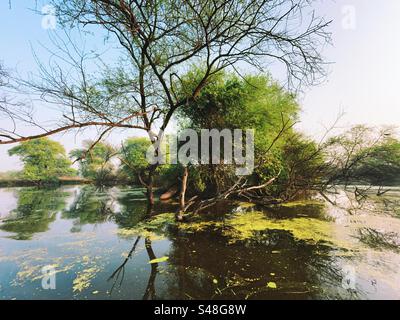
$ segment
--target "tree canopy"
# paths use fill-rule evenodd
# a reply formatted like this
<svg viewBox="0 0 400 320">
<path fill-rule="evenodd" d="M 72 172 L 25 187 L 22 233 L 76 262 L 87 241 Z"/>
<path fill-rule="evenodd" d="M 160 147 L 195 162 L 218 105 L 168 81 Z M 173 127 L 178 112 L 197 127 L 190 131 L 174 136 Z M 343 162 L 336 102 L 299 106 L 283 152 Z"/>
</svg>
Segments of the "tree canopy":
<svg viewBox="0 0 400 320">
<path fill-rule="evenodd" d="M 261 183 L 271 178 L 283 169 L 282 148 L 289 133 L 293 132 L 292 128 L 296 121 L 299 106 L 294 95 L 285 90 L 268 76 L 258 76 L 250 75 L 242 78 L 232 73 L 222 72 L 211 78 L 196 100 L 180 110 L 178 118 L 182 126 L 192 128 L 196 130 L 205 129 L 254 129 L 255 137 L 255 173 L 252 178 L 254 183 Z M 220 165 L 209 166 L 207 165 L 196 168 L 205 174 L 206 184 L 210 187 L 215 186 L 217 191 L 228 188 L 237 180 L 233 170 L 232 166 Z M 183 79 L 184 85 L 181 90 L 190 90 L 199 75 L 199 69 L 195 68 Z"/>
<path fill-rule="evenodd" d="M 102 183 L 112 179 L 113 174 L 115 169 L 115 165 L 112 161 L 113 157 L 116 155 L 117 151 L 112 145 L 104 142 L 96 142 L 89 140 L 83 142 L 84 148 L 82 149 L 75 149 L 70 152 L 70 156 L 75 159 L 79 163 L 80 167 L 80 173 L 84 178 L 92 179 L 97 182 Z"/>
<path fill-rule="evenodd" d="M 366 181 L 375 185 L 392 185 L 400 182 L 400 141 L 392 137 L 389 137 L 380 144 L 364 150 L 363 152 L 368 154 L 364 160 L 357 164 L 355 171 L 355 175 L 358 179 Z"/>
<path fill-rule="evenodd" d="M 9 150 L 9 156 L 19 156 L 24 165 L 22 176 L 24 179 L 38 181 L 54 180 L 62 176 L 70 176 L 74 174 L 75 170 L 71 168 L 71 163 L 66 154 L 64 147 L 59 143 L 46 138 L 39 139 L 33 140 L 23 142 Z"/>
</svg>

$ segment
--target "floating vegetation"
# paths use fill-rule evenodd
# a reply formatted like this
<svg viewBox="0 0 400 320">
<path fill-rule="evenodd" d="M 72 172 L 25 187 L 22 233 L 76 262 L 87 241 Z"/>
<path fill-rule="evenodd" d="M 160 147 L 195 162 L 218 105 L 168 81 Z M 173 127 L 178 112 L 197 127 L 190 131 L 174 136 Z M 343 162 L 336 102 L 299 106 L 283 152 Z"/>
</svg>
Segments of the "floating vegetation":
<svg viewBox="0 0 400 320">
<path fill-rule="evenodd" d="M 399 298 L 398 273 L 400 262 L 400 222 L 395 212 L 398 196 L 391 199 L 389 194 L 376 198 L 377 205 L 371 210 L 362 210 L 353 215 L 344 210 L 337 211 L 329 205 L 313 200 L 299 201 L 263 208 L 257 205 L 236 201 L 227 201 L 200 214 L 187 216 L 183 223 L 177 223 L 171 203 L 156 204 L 154 212 L 162 212 L 146 220 L 146 205 L 134 197 L 136 193 L 124 189 L 120 193 L 110 190 L 114 202 L 112 215 L 99 209 L 95 202 L 104 195 L 89 194 L 75 211 L 64 209 L 57 214 L 37 206 L 20 218 L 16 209 L 7 217 L 9 232 L 1 228 L 0 263 L 0 299 L 77 299 L 142 299 L 144 295 L 149 298 L 172 299 L 269 299 L 286 298 L 290 299 L 385 298 Z M 342 288 L 342 280 L 354 266 L 356 273 L 355 290 L 350 292 Z M 41 283 L 44 276 L 57 273 L 57 290 L 42 290 Z M 35 223 L 37 217 L 44 221 L 50 216 L 53 220 L 42 233 Z M 70 208 L 75 202 L 77 195 L 67 199 L 65 208 Z M 13 231 L 19 237 L 10 239 L 9 231 Z M 179 279 L 185 279 L 184 289 L 180 287 Z M 32 240 L 18 241 L 26 235 Z M 36 228 L 30 231 L 29 223 Z"/>
<path fill-rule="evenodd" d="M 136 228 L 122 229 L 117 230 L 117 235 L 122 238 L 130 239 L 131 238 L 140 236 L 146 238 L 148 238 L 153 241 L 159 240 L 163 240 L 165 238 L 164 236 L 148 230 L 145 228 L 134 227 Z"/>
<path fill-rule="evenodd" d="M 305 217 L 298 217 L 291 219 L 271 219 L 262 212 L 258 211 L 253 211 L 249 212 L 238 212 L 233 214 L 223 221 L 196 221 L 178 225 L 180 229 L 189 233 L 201 232 L 212 229 L 220 229 L 222 234 L 230 239 L 230 243 L 234 243 L 238 241 L 242 241 L 255 238 L 257 232 L 268 230 L 280 230 L 290 232 L 296 239 L 314 243 L 324 242 L 338 246 L 340 248 L 347 248 L 348 244 L 344 241 L 341 241 L 332 235 L 332 222 L 329 222 L 317 219 Z"/>
<path fill-rule="evenodd" d="M 77 275 L 73 282 L 73 292 L 77 292 L 75 291 L 81 292 L 86 289 L 90 287 L 91 283 L 91 281 L 101 270 L 98 266 L 93 266 L 77 273 Z"/>
<path fill-rule="evenodd" d="M 118 236 L 124 238 L 130 238 L 140 236 L 147 238 L 151 240 L 161 240 L 165 238 L 164 234 L 165 228 L 168 224 L 175 222 L 175 217 L 173 213 L 163 213 L 165 214 L 160 214 L 148 220 L 138 223 L 135 227 L 119 229 L 117 232 Z"/>
<path fill-rule="evenodd" d="M 223 226 L 223 222 L 211 220 L 209 221 L 205 221 L 197 220 L 199 221 L 195 221 L 186 223 L 182 223 L 178 225 L 179 229 L 188 233 L 192 233 L 201 232 L 210 229 L 218 229 L 222 227 Z"/>
<path fill-rule="evenodd" d="M 160 258 L 154 259 L 149 261 L 149 264 L 152 264 L 161 263 L 166 261 L 170 258 L 167 256 L 165 256 Z"/>
<path fill-rule="evenodd" d="M 78 267 L 81 268 L 92 268 L 94 265 L 98 270 L 97 263 L 100 258 L 99 256 L 94 256 L 84 255 L 81 251 L 71 254 L 59 254 L 56 256 L 51 256 L 47 249 L 42 248 L 33 249 L 20 251 L 8 256 L 4 261 L 15 263 L 16 267 L 18 268 L 15 277 L 10 281 L 10 285 L 16 287 L 22 287 L 30 283 L 41 280 L 47 273 L 48 268 L 54 269 L 54 274 L 61 274 L 68 273 Z"/>
<path fill-rule="evenodd" d="M 45 274 L 43 270 L 44 267 L 50 268 L 54 268 L 54 274 L 64 273 L 74 268 L 74 263 L 62 265 L 61 267 L 61 262 L 62 258 L 56 258 L 52 259 L 52 263 L 48 264 L 41 262 L 40 263 L 40 259 L 34 260 L 29 260 L 25 261 L 20 264 L 20 269 L 17 273 L 15 278 L 11 283 L 12 286 L 24 286 L 28 282 L 33 282 L 39 280 L 43 278 Z"/>
<path fill-rule="evenodd" d="M 40 276 L 42 267 L 44 267 L 41 265 L 30 265 L 24 264 L 21 268 L 19 272 L 17 272 L 16 277 L 11 284 L 15 286 L 20 285 L 24 283 L 29 280 L 32 281 L 36 278 Z"/>
<path fill-rule="evenodd" d="M 279 204 L 280 207 L 294 207 L 311 206 L 323 206 L 325 205 L 324 202 L 323 202 L 319 200 L 311 199 L 309 200 L 293 201 Z"/>
<path fill-rule="evenodd" d="M 224 228 L 223 233 L 232 238 L 232 241 L 243 240 L 249 239 L 253 237 L 255 232 L 266 230 L 282 230 L 290 232 L 296 239 L 311 241 L 315 243 L 322 241 L 327 242 L 331 242 L 335 241 L 331 234 L 331 225 L 327 222 L 315 219 L 302 217 L 298 218 L 277 220 L 266 217 L 264 213 L 255 211 L 242 214 L 236 214 L 226 221 L 226 224 L 231 228 Z"/>
</svg>

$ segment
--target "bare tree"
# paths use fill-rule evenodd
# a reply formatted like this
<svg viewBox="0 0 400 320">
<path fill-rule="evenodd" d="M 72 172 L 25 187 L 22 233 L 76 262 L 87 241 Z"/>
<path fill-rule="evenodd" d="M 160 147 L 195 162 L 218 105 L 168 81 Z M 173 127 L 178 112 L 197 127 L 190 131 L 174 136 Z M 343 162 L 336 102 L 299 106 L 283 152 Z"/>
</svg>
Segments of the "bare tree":
<svg viewBox="0 0 400 320">
<path fill-rule="evenodd" d="M 381 128 L 377 128 L 361 125 L 357 125 L 339 134 L 328 137 L 332 132 L 338 122 L 339 117 L 332 127 L 327 128 L 326 132 L 320 142 L 306 152 L 307 149 L 299 144 L 298 148 L 302 151 L 296 161 L 290 163 L 288 170 L 288 178 L 286 184 L 284 185 L 285 193 L 281 198 L 291 200 L 300 195 L 309 192 L 317 192 L 324 198 L 333 205 L 338 205 L 334 199 L 338 194 L 340 190 L 346 191 L 352 199 L 349 198 L 352 210 L 361 208 L 373 189 L 372 183 L 358 170 L 363 163 L 374 158 L 374 153 L 377 147 L 384 145 L 390 138 L 395 136 L 395 128 L 387 127 Z M 381 195 L 388 191 L 383 191 L 380 185 L 376 195 Z M 296 173 L 306 171 L 306 175 L 304 178 Z M 310 145 L 314 146 L 314 141 Z"/>
</svg>

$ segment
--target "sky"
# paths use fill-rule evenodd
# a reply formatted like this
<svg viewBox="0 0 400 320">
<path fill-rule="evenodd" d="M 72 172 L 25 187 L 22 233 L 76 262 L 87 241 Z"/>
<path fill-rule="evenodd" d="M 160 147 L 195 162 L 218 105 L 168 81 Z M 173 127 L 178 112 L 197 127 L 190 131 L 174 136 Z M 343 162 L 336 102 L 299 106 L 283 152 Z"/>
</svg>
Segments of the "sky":
<svg viewBox="0 0 400 320">
<path fill-rule="evenodd" d="M 332 45 L 323 48 L 323 55 L 328 62 L 327 69 L 328 75 L 322 84 L 304 88 L 298 99 L 302 109 L 298 129 L 315 138 L 320 137 L 327 127 L 333 123 L 339 114 L 343 114 L 339 124 L 342 129 L 355 124 L 366 124 L 374 126 L 387 125 L 400 126 L 400 97 L 398 87 L 400 83 L 400 43 L 399 39 L 400 25 L 400 0 L 318 0 L 315 5 L 317 13 L 332 21 L 329 30 L 332 34 Z M 31 10 L 35 5 L 35 0 L 13 0 L 11 11 L 7 0 L 0 0 L 0 60 L 7 67 L 16 70 L 20 73 L 35 72 L 37 66 L 33 54 L 33 49 L 40 55 L 41 45 L 50 46 L 48 29 L 43 28 L 43 17 Z M 82 136 L 71 133 L 56 136 L 52 138 L 63 143 L 68 151 L 81 146 L 82 140 L 95 137 L 96 132 L 88 130 Z M 0 172 L 19 169 L 21 165 L 18 159 L 7 155 L 7 151 L 11 146 L 0 146 Z M 107 137 L 111 143 L 118 144 L 124 137 L 142 134 L 138 132 L 124 132 L 118 131 Z M 52 118 L 53 113 L 46 108 L 37 112 L 42 119 Z M 272 75 L 279 80 L 286 77 L 281 70 L 272 71 Z M 46 4 L 46 0 L 38 0 L 37 8 L 41 10 Z M 0 126 L 5 123 L 0 120 Z"/>
</svg>

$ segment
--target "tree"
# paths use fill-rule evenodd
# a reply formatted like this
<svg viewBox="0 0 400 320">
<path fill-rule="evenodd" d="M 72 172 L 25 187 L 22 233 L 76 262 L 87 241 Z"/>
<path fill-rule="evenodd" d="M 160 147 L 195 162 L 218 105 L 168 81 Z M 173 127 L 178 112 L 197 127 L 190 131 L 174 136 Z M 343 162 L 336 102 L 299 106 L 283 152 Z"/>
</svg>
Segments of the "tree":
<svg viewBox="0 0 400 320">
<path fill-rule="evenodd" d="M 98 142 L 96 143 L 87 139 L 84 143 L 84 149 L 75 149 L 70 152 L 70 156 L 74 158 L 79 163 L 80 167 L 80 173 L 83 177 L 94 180 L 97 184 L 103 184 L 113 179 L 113 174 L 115 167 L 112 161 L 113 157 L 117 154 L 117 150 L 111 145 L 103 142 Z"/>
<path fill-rule="evenodd" d="M 392 137 L 388 137 L 378 145 L 367 149 L 363 152 L 368 153 L 368 156 L 357 165 L 355 169 L 355 176 L 356 178 L 378 186 L 397 184 L 400 182 L 400 141 Z"/>
<path fill-rule="evenodd" d="M 334 126 L 326 131 L 323 139 L 318 144 L 303 137 L 296 138 L 294 144 L 290 142 L 285 156 L 290 166 L 289 185 L 283 186 L 290 199 L 302 192 L 314 191 L 318 192 L 327 200 L 336 205 L 327 195 L 336 194 L 338 186 L 342 189 L 353 191 L 357 205 L 361 205 L 368 196 L 367 192 L 373 184 L 381 186 L 385 178 L 395 180 L 399 173 L 398 168 L 398 145 L 394 136 L 393 128 L 375 128 L 362 125 L 356 125 L 341 133 L 327 138 Z M 354 184 L 366 185 L 365 189 Z M 378 195 L 383 193 L 379 188 Z"/>
<path fill-rule="evenodd" d="M 125 175 L 132 177 L 133 176 L 138 179 L 134 179 L 138 181 L 142 180 L 142 176 L 148 167 L 148 162 L 146 156 L 147 151 L 151 145 L 151 143 L 148 138 L 143 137 L 139 138 L 133 137 L 135 138 L 128 138 L 123 144 L 120 152 L 121 168 L 121 172 Z"/>
<path fill-rule="evenodd" d="M 284 159 L 282 159 L 282 147 L 296 120 L 299 107 L 294 96 L 285 90 L 267 76 L 246 76 L 241 78 L 234 74 L 223 72 L 215 76 L 202 91 L 197 99 L 179 112 L 179 120 L 185 126 L 196 130 L 207 129 L 254 129 L 255 135 L 255 171 L 251 176 L 246 177 L 248 186 L 254 186 L 263 184 L 279 174 L 282 170 L 284 165 Z M 214 196 L 231 188 L 238 180 L 234 170 L 235 166 L 221 163 L 212 165 L 198 165 L 190 168 L 190 174 L 196 176 L 196 183 L 191 185 L 192 189 L 204 186 L 204 190 L 197 189 L 196 193 L 204 191 L 207 196 Z M 183 79 L 185 85 L 183 90 L 190 90 L 200 73 L 197 67 Z M 198 180 L 203 182 L 200 186 Z M 223 147 L 220 152 L 224 152 Z"/>
<path fill-rule="evenodd" d="M 357 168 L 370 160 L 376 150 L 380 148 L 393 134 L 393 130 L 390 128 L 377 129 L 363 125 L 358 125 L 351 128 L 343 133 L 328 139 L 321 149 L 326 155 L 327 163 L 325 175 L 326 175 L 326 185 L 339 182 L 345 185 L 356 181 L 362 177 L 357 177 Z"/>
<path fill-rule="evenodd" d="M 113 68 L 110 64 L 97 63 L 95 74 L 88 71 L 87 61 L 93 59 L 100 62 L 98 54 L 87 54 L 67 36 L 55 39 L 56 49 L 48 67 L 41 64 L 39 81 L 19 81 L 22 86 L 45 101 L 57 105 L 61 112 L 63 121 L 56 127 L 34 135 L 26 136 L 19 134 L 14 130 L 3 130 L 1 144 L 12 143 L 47 136 L 58 132 L 95 126 L 101 129 L 99 140 L 107 133 L 116 128 L 141 129 L 146 131 L 152 143 L 160 142 L 164 131 L 177 110 L 196 100 L 214 75 L 224 69 L 238 70 L 237 65 L 263 71 L 270 62 L 275 61 L 287 68 L 288 84 L 314 83 L 323 72 L 323 61 L 319 52 L 320 45 L 330 40 L 325 28 L 330 23 L 315 15 L 310 0 L 289 1 L 275 0 L 198 0 L 172 1 L 158 0 L 149 1 L 123 0 L 81 0 L 65 1 L 53 0 L 60 22 L 66 28 L 71 25 L 93 30 L 97 35 L 103 29 L 106 33 L 106 38 L 114 41 L 121 49 L 124 67 Z M 192 91 L 183 97 L 176 94 L 181 84 L 181 78 L 193 64 L 206 66 Z M 157 165 L 149 166 L 146 181 L 149 204 L 153 203 L 153 178 Z M 61 64 L 54 59 L 61 56 Z M 43 126 L 37 125 L 38 130 L 42 130 Z M 28 118 L 29 123 L 35 122 Z"/>
<path fill-rule="evenodd" d="M 279 198 L 286 200 L 292 200 L 300 195 L 314 190 L 316 185 L 321 185 L 326 178 L 326 156 L 320 149 L 317 143 L 299 132 L 293 132 L 287 136 L 283 144 L 280 158 L 282 159 L 282 172 L 277 182 L 278 185 L 275 191 Z"/>
<path fill-rule="evenodd" d="M 9 156 L 19 156 L 24 164 L 22 175 L 24 179 L 36 181 L 44 181 L 55 180 L 62 176 L 71 176 L 76 172 L 70 167 L 71 163 L 67 157 L 64 147 L 60 143 L 44 138 L 33 140 L 23 142 L 17 146 L 9 150 Z"/>
</svg>

